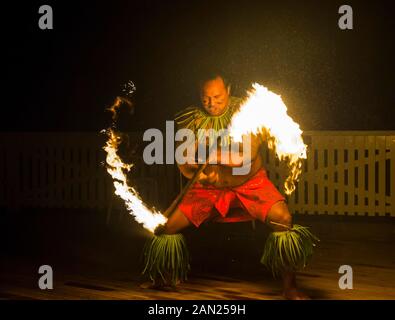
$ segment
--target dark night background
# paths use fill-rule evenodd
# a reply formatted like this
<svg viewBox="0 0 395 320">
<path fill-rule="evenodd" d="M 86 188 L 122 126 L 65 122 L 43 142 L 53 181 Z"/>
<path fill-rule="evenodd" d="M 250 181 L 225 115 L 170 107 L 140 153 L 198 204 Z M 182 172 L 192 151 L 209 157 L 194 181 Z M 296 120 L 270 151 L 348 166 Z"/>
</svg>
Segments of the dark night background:
<svg viewBox="0 0 395 320">
<path fill-rule="evenodd" d="M 120 91 L 121 85 L 131 79 L 138 89 L 134 96 L 136 108 L 135 115 L 122 117 L 122 130 L 132 131 L 161 126 L 177 111 L 191 104 L 196 91 L 193 80 L 196 73 L 213 64 L 225 70 L 233 85 L 234 93 L 241 95 L 251 82 L 258 81 L 281 95 L 287 104 L 289 112 L 304 130 L 393 130 L 394 101 L 393 84 L 394 59 L 393 44 L 394 14 L 389 1 L 311 1 L 307 2 L 291 1 L 149 1 L 114 1 L 101 3 L 90 1 L 40 1 L 26 2 L 16 1 L 11 4 L 2 4 L 2 44 L 3 58 L 2 131 L 97 131 L 107 126 L 109 118 L 104 109 Z M 354 30 L 343 31 L 338 28 L 338 7 L 343 4 L 350 4 L 354 12 Z M 44 4 L 52 5 L 54 15 L 54 30 L 40 30 L 38 26 L 38 7 Z"/>
<path fill-rule="evenodd" d="M 195 102 L 197 92 L 196 79 L 203 72 L 213 66 L 223 69 L 231 82 L 235 95 L 242 96 L 253 82 L 259 82 L 283 97 L 290 114 L 303 130 L 395 130 L 394 91 L 394 29 L 395 11 L 390 1 L 281 1 L 164 0 L 124 1 L 16 1 L 1 2 L 1 42 L 2 64 L 0 151 L 0 299 L 169 299 L 168 293 L 140 290 L 143 247 L 149 235 L 128 213 L 123 202 L 114 193 L 111 179 L 104 169 L 104 138 L 97 133 L 110 125 L 110 114 L 104 111 L 121 92 L 122 85 L 131 79 L 138 89 L 133 96 L 135 111 L 134 116 L 124 110 L 118 124 L 121 132 L 140 131 L 154 127 L 161 128 L 180 110 Z M 395 299 L 395 255 L 395 223 L 392 198 L 390 204 L 385 203 L 393 193 L 393 132 L 343 135 L 350 139 L 333 152 L 334 165 L 321 168 L 321 160 L 328 162 L 328 148 L 318 143 L 314 147 L 314 164 L 299 196 L 314 212 L 296 212 L 294 222 L 309 227 L 321 239 L 312 266 L 297 279 L 314 299 Z M 259 263 L 269 228 L 258 221 L 256 226 L 249 223 L 210 224 L 184 230 L 192 259 L 192 281 L 172 299 L 276 299 L 281 297 L 281 284 Z M 129 177 L 148 205 L 154 205 L 160 210 L 168 207 L 180 190 L 180 175 L 175 165 L 143 165 L 138 148 L 124 143 L 119 150 L 124 160 L 138 164 Z M 38 267 L 46 264 L 55 267 L 55 290 L 38 290 Z M 342 264 L 355 267 L 356 290 L 338 290 L 339 268 Z M 344 191 L 344 206 L 334 201 L 344 213 L 326 211 L 328 206 L 318 205 L 318 194 L 327 196 L 332 189 L 338 194 Z M 352 5 L 354 13 L 354 30 L 343 31 L 338 28 L 339 7 L 344 4 Z M 54 30 L 42 30 L 38 27 L 39 7 L 45 4 L 53 6 Z M 349 141 L 367 141 L 367 146 L 356 145 L 354 149 Z"/>
</svg>

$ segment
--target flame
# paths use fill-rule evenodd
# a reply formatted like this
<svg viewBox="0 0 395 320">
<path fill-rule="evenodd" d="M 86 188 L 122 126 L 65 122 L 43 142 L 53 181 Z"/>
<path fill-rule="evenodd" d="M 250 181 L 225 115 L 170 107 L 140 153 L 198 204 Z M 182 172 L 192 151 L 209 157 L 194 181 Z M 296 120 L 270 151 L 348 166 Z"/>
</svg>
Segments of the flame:
<svg viewBox="0 0 395 320">
<path fill-rule="evenodd" d="M 280 96 L 272 92 L 265 87 L 255 82 L 247 93 L 247 98 L 242 104 L 238 112 L 234 114 L 228 129 L 231 137 L 238 142 L 242 141 L 242 136 L 246 134 L 255 134 L 262 133 L 268 135 L 268 147 L 275 151 L 280 160 L 289 160 L 288 166 L 290 173 L 286 180 L 284 185 L 286 194 L 289 195 L 295 190 L 295 184 L 301 172 L 302 159 L 306 159 L 306 146 L 303 141 L 302 136 L 302 131 L 299 126 L 287 113 L 287 108 Z"/>
<path fill-rule="evenodd" d="M 107 171 L 113 179 L 113 183 L 115 188 L 115 194 L 124 200 L 126 207 L 130 214 L 134 216 L 135 220 L 143 225 L 143 227 L 152 232 L 154 232 L 155 228 L 158 226 L 166 223 L 167 218 L 158 211 L 148 209 L 134 188 L 128 185 L 126 173 L 133 167 L 133 164 L 124 163 L 117 152 L 121 141 L 120 136 L 114 129 L 110 128 L 103 131 L 107 134 L 108 138 L 104 147 L 103 148 L 107 154 L 106 157 Z M 117 97 L 114 104 L 107 110 L 111 111 L 113 114 L 114 127 L 117 116 L 117 110 L 124 102 L 131 106 L 130 101 L 122 97 Z"/>
</svg>

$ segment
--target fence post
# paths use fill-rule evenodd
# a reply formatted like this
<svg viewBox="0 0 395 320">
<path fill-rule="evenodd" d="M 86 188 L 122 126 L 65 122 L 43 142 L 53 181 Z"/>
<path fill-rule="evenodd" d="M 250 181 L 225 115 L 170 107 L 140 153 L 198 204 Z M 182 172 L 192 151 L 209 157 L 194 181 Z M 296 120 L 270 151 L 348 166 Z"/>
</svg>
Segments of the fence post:
<svg viewBox="0 0 395 320">
<path fill-rule="evenodd" d="M 17 136 L 16 139 L 12 139 L 6 138 L 5 149 L 6 154 L 5 161 L 5 169 L 6 167 L 5 176 L 6 202 L 9 206 L 12 212 L 18 212 L 20 208 L 20 204 L 22 196 L 20 193 L 19 183 L 20 179 L 19 170 L 19 161 L 16 150 L 16 146 L 18 145 L 17 139 L 18 141 L 19 136 Z"/>
</svg>

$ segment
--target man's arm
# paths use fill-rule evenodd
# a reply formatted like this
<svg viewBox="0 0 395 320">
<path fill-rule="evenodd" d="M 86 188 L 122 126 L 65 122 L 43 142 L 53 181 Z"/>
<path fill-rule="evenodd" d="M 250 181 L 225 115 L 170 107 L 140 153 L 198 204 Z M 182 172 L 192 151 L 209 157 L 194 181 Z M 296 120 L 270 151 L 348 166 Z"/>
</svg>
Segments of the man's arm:
<svg viewBox="0 0 395 320">
<path fill-rule="evenodd" d="M 181 164 L 176 161 L 178 167 L 180 171 L 187 179 L 191 179 L 196 171 L 197 171 L 199 167 L 200 166 L 191 159 L 187 159 L 187 161 L 185 164 Z M 185 142 L 183 141 L 176 141 L 175 145 L 176 149 L 183 143 Z M 183 156 L 186 157 L 187 157 L 187 149 L 185 149 Z M 197 147 L 196 142 L 195 144 L 195 153 L 197 149 Z"/>
<path fill-rule="evenodd" d="M 184 164 L 179 164 L 177 161 L 177 165 L 181 173 L 188 179 L 192 179 L 201 166 L 209 162 L 200 162 L 196 163 L 196 158 L 192 159 L 189 159 L 189 163 L 188 161 Z M 199 176 L 197 179 L 200 183 L 205 184 L 210 184 L 215 182 L 218 178 L 218 174 L 217 170 L 211 170 L 214 168 L 211 168 L 207 174 L 204 169 L 204 172 L 200 172 Z M 195 156 L 198 149 L 198 145 L 199 144 L 195 143 Z M 178 147 L 182 142 L 176 142 L 176 146 Z"/>
<path fill-rule="evenodd" d="M 198 164 L 177 164 L 180 171 L 187 179 L 191 179 L 197 170 L 198 170 L 199 166 Z"/>
<path fill-rule="evenodd" d="M 250 143 L 246 142 L 239 144 L 239 151 L 229 150 L 222 150 L 219 147 L 215 152 L 210 155 L 209 162 L 214 161 L 216 156 L 217 163 L 224 166 L 233 167 L 240 167 L 249 163 L 253 163 L 258 155 L 262 141 L 262 137 L 259 135 L 254 135 L 250 134 Z"/>
</svg>

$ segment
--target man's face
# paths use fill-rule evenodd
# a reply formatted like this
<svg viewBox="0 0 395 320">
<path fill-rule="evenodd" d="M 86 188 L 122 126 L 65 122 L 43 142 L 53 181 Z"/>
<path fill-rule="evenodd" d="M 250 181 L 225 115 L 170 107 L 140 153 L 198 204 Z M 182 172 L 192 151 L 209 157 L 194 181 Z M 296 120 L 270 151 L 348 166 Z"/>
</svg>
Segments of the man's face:
<svg viewBox="0 0 395 320">
<path fill-rule="evenodd" d="M 208 81 L 203 84 L 201 91 L 201 98 L 202 104 L 204 108 L 210 115 L 214 116 L 218 116 L 222 114 L 226 109 L 228 105 L 229 97 L 229 88 L 226 88 L 223 79 L 219 77 Z"/>
</svg>

